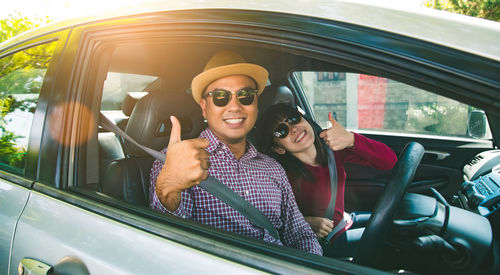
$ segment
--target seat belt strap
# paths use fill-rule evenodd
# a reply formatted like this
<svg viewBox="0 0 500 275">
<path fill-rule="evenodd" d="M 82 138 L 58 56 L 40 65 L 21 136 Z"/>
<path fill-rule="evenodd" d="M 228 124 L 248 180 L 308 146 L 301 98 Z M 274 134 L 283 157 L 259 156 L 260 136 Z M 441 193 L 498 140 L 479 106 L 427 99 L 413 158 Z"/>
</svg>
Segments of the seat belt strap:
<svg viewBox="0 0 500 275">
<path fill-rule="evenodd" d="M 323 144 L 328 155 L 328 166 L 330 179 L 331 195 L 329 203 L 323 217 L 325 218 L 332 219 L 334 213 L 336 201 L 337 191 L 337 171 L 334 153 L 326 144 Z"/>
<path fill-rule="evenodd" d="M 198 186 L 219 199 L 237 211 L 245 217 L 251 222 L 257 226 L 267 230 L 271 236 L 277 240 L 280 240 L 279 235 L 275 227 L 263 213 L 231 189 L 212 176 L 209 176 L 206 180 L 198 184 Z M 164 163 L 166 156 L 162 153 L 142 145 L 138 143 L 129 136 L 113 123 L 100 111 L 100 125 L 105 129 L 112 132 L 129 141 L 156 159 Z"/>
<path fill-rule="evenodd" d="M 263 213 L 236 193 L 214 177 L 210 176 L 205 180 L 197 185 L 202 188 L 219 199 L 224 202 L 244 216 L 251 222 L 257 226 L 262 228 L 268 231 L 271 236 L 277 240 L 280 240 L 279 235 L 275 227 Z"/>
<path fill-rule="evenodd" d="M 162 162 L 163 164 L 165 161 L 165 155 L 160 152 L 157 151 L 142 145 L 138 143 L 112 122 L 101 112 L 100 113 L 100 125 L 106 130 L 112 132 L 117 135 L 125 139 L 138 147 L 147 153 L 154 158 Z"/>
<path fill-rule="evenodd" d="M 334 213 L 336 201 L 337 191 L 337 171 L 335 157 L 333 150 L 325 144 L 324 140 L 320 139 L 322 145 L 324 149 L 327 153 L 328 159 L 328 165 L 330 180 L 330 184 L 331 194 L 329 203 L 324 213 L 323 217 L 328 219 L 332 219 Z M 317 124 L 309 115 L 308 119 L 317 136 L 323 131 L 322 127 Z"/>
</svg>

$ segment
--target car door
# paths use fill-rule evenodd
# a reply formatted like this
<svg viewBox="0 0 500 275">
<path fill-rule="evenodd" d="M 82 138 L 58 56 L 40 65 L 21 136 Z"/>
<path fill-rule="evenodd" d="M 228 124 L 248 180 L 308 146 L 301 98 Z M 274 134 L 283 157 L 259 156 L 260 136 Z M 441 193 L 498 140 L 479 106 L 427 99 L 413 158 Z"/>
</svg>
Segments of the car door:
<svg viewBox="0 0 500 275">
<path fill-rule="evenodd" d="M 144 203 L 137 205 L 115 197 L 103 190 L 106 183 L 100 178 L 99 165 L 99 111 L 117 111 L 112 108 L 108 110 L 104 108 L 107 98 L 102 95 L 102 91 L 114 91 L 109 86 L 113 76 L 142 78 L 164 68 L 153 64 L 161 64 L 158 57 L 153 58 L 162 42 L 159 37 L 170 43 L 170 32 L 177 35 L 177 22 L 173 31 L 168 31 L 172 24 L 165 24 L 179 18 L 166 14 L 164 20 L 147 15 L 130 20 L 126 18 L 80 25 L 72 29 L 63 51 L 59 51 L 58 60 L 50 69 L 55 71 L 50 76 L 51 85 L 47 85 L 46 97 L 37 104 L 45 108 L 40 112 L 37 135 L 31 134 L 38 142 L 35 147 L 33 184 L 24 193 L 25 199 L 17 212 L 19 216 L 11 246 L 8 273 L 16 273 L 20 265 L 26 272 L 32 268 L 53 269 L 76 274 L 114 274 L 221 273 L 238 274 L 268 272 L 276 273 L 299 274 L 321 270 L 328 272 L 339 270 L 353 274 L 375 272 L 371 269 L 341 262 L 332 264 L 330 259 L 325 259 L 294 249 L 277 246 L 231 233 L 221 231 L 184 219 L 152 211 Z M 147 78 L 147 86 L 154 86 L 157 78 Z M 196 32 L 199 37 L 208 35 L 206 30 Z M 118 81 L 120 89 L 125 87 L 124 82 Z M 130 55 L 129 49 L 135 49 L 135 55 Z M 130 56 L 136 63 L 126 62 Z M 192 13 L 195 20 L 200 14 Z M 200 43 L 191 47 L 197 49 Z"/>
<path fill-rule="evenodd" d="M 0 196 L 3 207 L 0 218 L 3 229 L 0 234 L 1 244 L 0 248 L 2 273 L 14 274 L 23 271 L 27 273 L 43 274 L 53 267 L 56 271 L 74 274 L 140 274 L 144 273 L 155 274 L 182 270 L 189 273 L 206 272 L 254 273 L 251 268 L 224 260 L 156 235 L 153 228 L 163 228 L 162 223 L 145 220 L 113 207 L 98 205 L 94 201 L 73 195 L 67 191 L 59 189 L 61 177 L 72 172 L 71 163 L 75 160 L 65 161 L 71 158 L 63 155 L 79 145 L 66 137 L 72 134 L 78 121 L 87 119 L 84 106 L 67 99 L 74 95 L 71 86 L 71 70 L 83 64 L 74 62 L 82 32 L 74 31 L 65 49 L 65 36 L 70 32 L 66 30 L 28 43 L 36 45 L 17 52 L 10 60 L 19 60 L 19 68 L 12 69 L 10 75 L 20 72 L 29 75 L 10 79 L 0 78 L 0 85 L 7 85 L 16 80 L 22 88 L 29 87 L 30 92 L 13 93 L 15 87 L 8 90 L 12 96 L 3 98 L 4 102 L 12 98 L 12 111 L 2 118 L 9 123 L 3 128 L 2 138 L 16 135 L 21 137 L 9 140 L 13 145 L 9 147 L 2 145 L 3 152 L 11 147 L 11 153 L 2 155 L 2 178 L 0 182 Z M 96 208 L 99 212 L 114 213 L 112 218 L 96 214 Z M 127 225 L 119 221 L 136 220 L 136 226 Z M 149 227 L 148 232 L 138 227 L 139 223 L 143 227 Z M 36 53 L 40 58 L 33 58 Z M 19 159 L 12 158 L 19 155 Z"/>
<path fill-rule="evenodd" d="M 3 274 L 7 273 L 9 266 L 9 258 L 11 246 L 17 222 L 27 201 L 29 194 L 29 190 L 18 184 L 12 184 L 13 180 L 15 182 L 13 178 L 7 178 L 3 177 L 0 180 L 0 198 L 2 202 L 2 206 L 0 216 L 1 229 L 0 238 L 0 253 L 1 257 L 0 261 L 1 271 Z"/>
</svg>

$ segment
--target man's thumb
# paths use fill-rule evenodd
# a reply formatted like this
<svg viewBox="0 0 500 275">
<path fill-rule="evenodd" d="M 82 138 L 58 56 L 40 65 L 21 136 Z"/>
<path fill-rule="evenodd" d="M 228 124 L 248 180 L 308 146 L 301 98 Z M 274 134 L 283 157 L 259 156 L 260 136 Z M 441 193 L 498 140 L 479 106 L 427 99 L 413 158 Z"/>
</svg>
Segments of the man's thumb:
<svg viewBox="0 0 500 275">
<path fill-rule="evenodd" d="M 330 113 L 329 111 L 328 118 L 332 125 L 332 127 L 336 125 L 337 123 L 337 122 L 333 116 L 331 111 Z"/>
<path fill-rule="evenodd" d="M 176 143 L 181 141 L 181 126 L 179 120 L 174 116 L 170 116 L 171 124 L 172 124 L 170 138 L 169 142 L 169 146 L 172 144 Z"/>
</svg>

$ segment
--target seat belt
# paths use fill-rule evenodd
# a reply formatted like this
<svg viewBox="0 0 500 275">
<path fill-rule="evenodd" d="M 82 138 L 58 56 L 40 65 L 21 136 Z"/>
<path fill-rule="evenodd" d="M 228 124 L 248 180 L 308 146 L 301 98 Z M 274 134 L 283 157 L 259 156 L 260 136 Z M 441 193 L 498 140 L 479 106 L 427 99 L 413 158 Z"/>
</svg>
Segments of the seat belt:
<svg viewBox="0 0 500 275">
<path fill-rule="evenodd" d="M 330 219 L 333 217 L 336 202 L 337 190 L 337 171 L 334 153 L 332 149 L 324 144 L 323 145 L 324 147 L 327 152 L 328 156 L 328 165 L 330 180 L 331 193 L 331 197 L 327 208 L 325 212 L 323 217 Z"/>
<path fill-rule="evenodd" d="M 333 216 L 335 208 L 337 192 L 337 171 L 334 152 L 322 139 L 320 139 L 322 145 L 328 156 L 328 165 L 330 180 L 331 197 L 328 205 L 323 216 L 324 218 L 331 219 Z M 337 224 L 327 236 L 319 240 L 322 246 L 324 251 L 328 245 L 333 236 L 349 223 L 351 219 L 351 215 L 344 213 L 344 218 Z M 317 136 L 324 130 L 308 115 L 308 120 L 314 130 Z"/>
<path fill-rule="evenodd" d="M 231 189 L 212 176 L 210 176 L 205 180 L 198 184 L 198 186 L 219 199 L 231 207 L 236 210 L 254 224 L 268 231 L 271 236 L 277 240 L 280 240 L 279 235 L 275 227 L 263 213 Z M 162 153 L 142 145 L 138 143 L 113 123 L 100 111 L 100 125 L 105 129 L 116 134 L 121 137 L 129 141 L 147 153 L 154 158 L 164 163 L 166 156 Z"/>
<path fill-rule="evenodd" d="M 328 166 L 330 179 L 331 195 L 329 203 L 325 212 L 323 216 L 325 218 L 331 219 L 333 216 L 336 202 L 337 190 L 337 171 L 334 153 L 332 149 L 323 141 L 325 140 L 320 139 L 321 144 L 324 149 L 327 153 L 328 159 Z M 324 130 L 309 116 L 307 118 L 316 134 L 314 135 L 318 136 Z"/>
<path fill-rule="evenodd" d="M 331 196 L 328 206 L 325 212 L 323 217 L 326 218 L 331 219 L 333 216 L 335 208 L 337 192 L 337 171 L 334 153 L 330 147 L 323 143 L 323 145 L 328 155 L 328 166 L 330 178 Z M 336 225 L 334 227 L 330 233 L 324 238 L 324 245 L 328 246 L 331 240 L 335 235 L 337 233 L 349 223 L 351 218 L 348 214 L 344 213 L 343 219 Z M 324 246 L 323 249 L 327 249 Z"/>
</svg>

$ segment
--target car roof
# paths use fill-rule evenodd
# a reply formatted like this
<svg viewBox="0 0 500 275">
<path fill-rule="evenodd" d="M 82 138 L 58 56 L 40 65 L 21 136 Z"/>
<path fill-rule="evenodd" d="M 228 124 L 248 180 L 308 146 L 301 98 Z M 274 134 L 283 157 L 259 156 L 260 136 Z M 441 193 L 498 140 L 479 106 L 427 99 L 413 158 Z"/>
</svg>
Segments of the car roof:
<svg viewBox="0 0 500 275">
<path fill-rule="evenodd" d="M 500 61 L 500 23 L 493 21 L 421 7 L 414 7 L 410 9 L 398 1 L 380 0 L 376 2 L 368 0 L 299 0 L 295 1 L 283 0 L 249 0 L 245 1 L 217 0 L 188 0 L 184 1 L 172 1 L 150 2 L 143 4 L 130 6 L 95 16 L 83 17 L 51 24 L 31 31 L 0 44 L 0 48 L 5 48 L 31 37 L 78 25 L 126 16 L 178 10 L 219 9 L 229 9 L 250 10 L 272 12 L 319 18 L 381 30 L 433 43 L 495 60 Z"/>
</svg>

